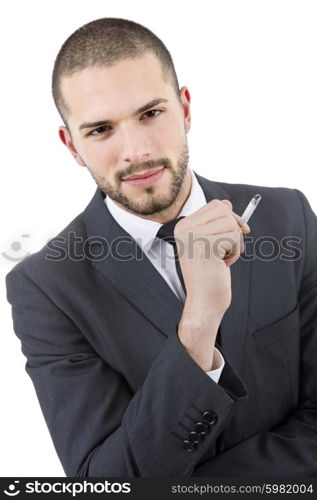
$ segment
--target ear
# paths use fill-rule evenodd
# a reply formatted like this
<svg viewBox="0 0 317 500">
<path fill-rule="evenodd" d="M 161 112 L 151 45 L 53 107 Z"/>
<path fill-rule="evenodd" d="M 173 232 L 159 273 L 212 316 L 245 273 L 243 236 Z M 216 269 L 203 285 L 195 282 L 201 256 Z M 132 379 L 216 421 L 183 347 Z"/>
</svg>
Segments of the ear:
<svg viewBox="0 0 317 500">
<path fill-rule="evenodd" d="M 187 87 L 182 87 L 180 90 L 180 97 L 182 104 L 184 115 L 185 125 L 185 129 L 186 133 L 190 130 L 191 122 L 190 103 L 191 97 L 189 91 Z"/>
<path fill-rule="evenodd" d="M 86 166 L 85 162 L 82 159 L 76 150 L 75 146 L 74 145 L 70 134 L 66 126 L 61 126 L 58 131 L 60 139 L 70 152 L 80 166 Z"/>
</svg>

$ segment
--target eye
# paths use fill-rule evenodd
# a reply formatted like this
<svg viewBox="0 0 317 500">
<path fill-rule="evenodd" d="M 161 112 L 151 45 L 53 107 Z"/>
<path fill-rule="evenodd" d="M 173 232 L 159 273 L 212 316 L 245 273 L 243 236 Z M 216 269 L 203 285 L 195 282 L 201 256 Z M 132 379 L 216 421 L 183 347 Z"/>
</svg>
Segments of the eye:
<svg viewBox="0 0 317 500">
<path fill-rule="evenodd" d="M 143 114 L 142 117 L 147 118 L 153 118 L 159 115 L 159 114 L 163 111 L 158 109 L 155 109 L 151 110 Z"/>
<path fill-rule="evenodd" d="M 107 132 L 112 129 L 107 125 L 104 125 L 97 128 L 92 131 L 91 131 L 89 135 L 98 136 L 102 135 L 103 133 Z"/>
</svg>

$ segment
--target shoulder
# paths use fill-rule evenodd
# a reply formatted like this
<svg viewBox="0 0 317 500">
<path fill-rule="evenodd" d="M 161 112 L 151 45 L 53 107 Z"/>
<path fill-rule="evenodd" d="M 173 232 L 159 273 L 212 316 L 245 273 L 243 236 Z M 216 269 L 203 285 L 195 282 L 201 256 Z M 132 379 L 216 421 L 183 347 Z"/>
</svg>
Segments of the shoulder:
<svg viewBox="0 0 317 500">
<path fill-rule="evenodd" d="M 257 210 L 257 214 L 262 214 L 272 219 L 273 215 L 278 219 L 291 219 L 302 223 L 307 212 L 311 211 L 309 203 L 305 195 L 300 190 L 281 186 L 274 187 L 250 184 L 230 183 L 212 181 L 199 175 L 195 174 L 199 182 L 205 193 L 214 194 L 221 199 L 227 198 L 231 201 L 235 212 L 241 215 L 244 209 L 255 194 L 261 194 L 261 201 Z"/>
<path fill-rule="evenodd" d="M 61 277 L 66 270 L 71 265 L 72 257 L 69 252 L 70 242 L 75 238 L 81 241 L 85 241 L 86 233 L 82 212 L 57 234 L 52 238 L 39 250 L 26 257 L 14 266 L 6 276 L 6 282 L 14 281 L 24 277 L 32 280 L 40 286 L 41 286 L 44 275 L 47 279 L 48 275 L 53 281 Z"/>
</svg>

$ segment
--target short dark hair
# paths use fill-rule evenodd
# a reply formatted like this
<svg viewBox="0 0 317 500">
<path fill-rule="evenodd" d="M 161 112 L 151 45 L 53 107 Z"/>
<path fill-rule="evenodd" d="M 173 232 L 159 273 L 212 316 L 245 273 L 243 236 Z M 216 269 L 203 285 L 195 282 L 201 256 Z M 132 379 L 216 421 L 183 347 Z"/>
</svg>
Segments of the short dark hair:
<svg viewBox="0 0 317 500">
<path fill-rule="evenodd" d="M 118 18 L 101 18 L 85 24 L 68 37 L 62 46 L 55 60 L 52 77 L 52 93 L 56 107 L 66 126 L 70 112 L 61 92 L 61 80 L 63 76 L 68 76 L 77 71 L 92 66 L 111 66 L 120 60 L 139 57 L 148 52 L 154 53 L 158 58 L 161 64 L 164 78 L 170 79 L 178 97 L 179 97 L 179 85 L 172 57 L 164 44 L 157 36 L 144 26 L 129 20 Z"/>
</svg>

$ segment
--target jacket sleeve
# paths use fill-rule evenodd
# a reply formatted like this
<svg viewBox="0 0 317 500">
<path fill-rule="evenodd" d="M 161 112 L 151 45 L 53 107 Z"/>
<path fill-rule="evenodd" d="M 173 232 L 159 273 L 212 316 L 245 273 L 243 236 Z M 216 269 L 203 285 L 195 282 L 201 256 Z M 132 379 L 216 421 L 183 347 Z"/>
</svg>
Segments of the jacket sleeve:
<svg viewBox="0 0 317 500">
<path fill-rule="evenodd" d="M 25 271 L 24 267 L 19 265 L 18 269 L 14 268 L 6 277 L 8 301 L 12 304 L 12 313 L 15 333 L 21 341 L 22 351 L 26 358 L 26 370 L 33 382 L 39 402 L 56 450 L 66 475 L 82 477 L 95 476 L 182 476 L 191 475 L 192 470 L 213 447 L 218 436 L 236 406 L 247 394 L 244 384 L 227 361 L 222 376 L 222 385 L 216 384 L 193 360 L 182 346 L 175 331 L 170 334 L 151 366 L 141 388 L 133 394 L 126 379 L 99 356 L 76 325 L 44 292 Z M 190 435 L 194 441 L 203 438 L 198 444 L 190 440 L 189 433 L 197 429 L 204 433 Z"/>
<path fill-rule="evenodd" d="M 317 364 L 316 360 L 317 346 L 317 219 L 306 198 L 300 191 L 295 190 L 300 198 L 304 214 L 305 231 L 306 235 L 303 249 L 305 261 L 298 298 L 300 317 L 300 341 L 301 349 L 300 372 L 300 397 L 297 410 L 283 424 L 267 432 L 259 433 L 224 451 L 202 465 L 198 466 L 193 472 L 193 476 L 204 476 L 219 477 L 228 475 L 228 469 L 231 476 L 315 476 L 317 472 Z"/>
</svg>

